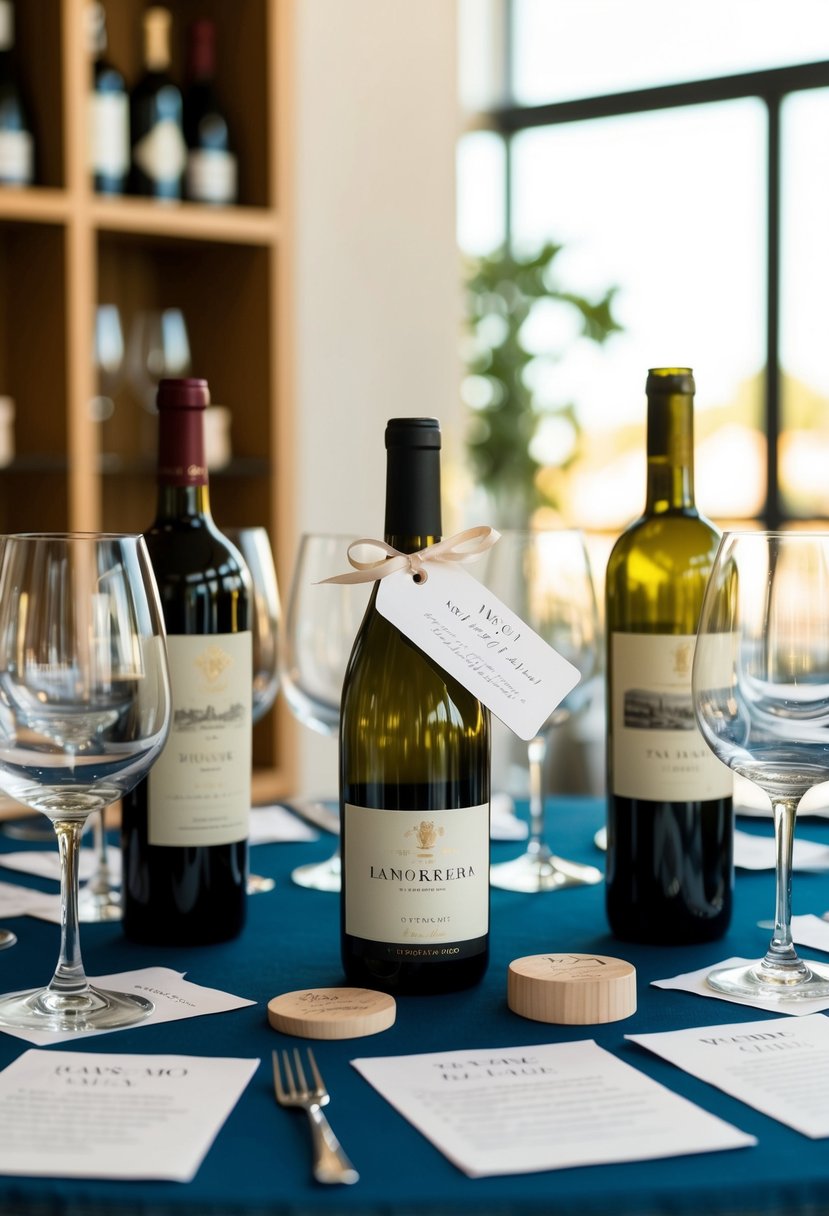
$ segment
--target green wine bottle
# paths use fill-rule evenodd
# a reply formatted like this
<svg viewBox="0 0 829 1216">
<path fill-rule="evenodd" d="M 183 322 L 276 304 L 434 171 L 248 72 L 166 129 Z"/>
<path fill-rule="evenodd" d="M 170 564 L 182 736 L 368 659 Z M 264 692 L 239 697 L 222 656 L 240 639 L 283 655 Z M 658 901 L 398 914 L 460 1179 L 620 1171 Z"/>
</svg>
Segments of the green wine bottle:
<svg viewBox="0 0 829 1216">
<path fill-rule="evenodd" d="M 690 685 L 696 630 L 705 586 L 718 545 L 719 533 L 695 508 L 693 480 L 693 375 L 688 368 L 651 369 L 647 381 L 647 499 L 644 514 L 619 537 L 609 557 L 606 583 L 608 824 L 606 902 L 610 928 L 620 939 L 677 944 L 716 940 L 728 928 L 732 903 L 733 808 L 731 772 L 709 751 L 695 724 Z"/>
<path fill-rule="evenodd" d="M 421 651 L 377 611 L 375 587 L 353 648 L 343 686 L 340 734 L 341 835 L 342 857 L 341 934 L 343 964 L 348 981 L 392 992 L 422 993 L 460 989 L 480 980 L 488 963 L 489 899 L 489 713 L 476 698 Z M 392 419 L 385 430 L 388 461 L 385 540 L 401 552 L 415 552 L 441 539 L 440 432 L 436 419 Z"/>
</svg>

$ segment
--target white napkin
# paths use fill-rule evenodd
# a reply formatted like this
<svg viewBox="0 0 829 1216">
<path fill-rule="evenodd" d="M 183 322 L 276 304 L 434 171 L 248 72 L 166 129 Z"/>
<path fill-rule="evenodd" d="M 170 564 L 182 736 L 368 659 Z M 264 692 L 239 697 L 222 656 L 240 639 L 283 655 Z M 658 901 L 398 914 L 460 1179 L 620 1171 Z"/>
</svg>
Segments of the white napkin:
<svg viewBox="0 0 829 1216">
<path fill-rule="evenodd" d="M 721 993 L 708 986 L 706 979 L 710 972 L 720 966 L 737 966 L 750 963 L 757 960 L 737 958 L 729 958 L 720 963 L 712 963 L 696 971 L 679 975 L 668 979 L 652 981 L 652 985 L 664 989 L 683 990 L 701 996 L 766 1010 L 777 1014 L 804 1015 L 820 1012 L 829 1008 L 829 997 L 787 1002 L 771 1000 L 742 998 Z"/>
</svg>

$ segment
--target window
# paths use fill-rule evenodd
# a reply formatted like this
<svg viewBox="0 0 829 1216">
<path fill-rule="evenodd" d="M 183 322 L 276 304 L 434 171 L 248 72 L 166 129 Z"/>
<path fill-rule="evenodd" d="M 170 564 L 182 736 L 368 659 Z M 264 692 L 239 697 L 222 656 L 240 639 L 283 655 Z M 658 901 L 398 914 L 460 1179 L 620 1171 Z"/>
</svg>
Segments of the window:
<svg viewBox="0 0 829 1216">
<path fill-rule="evenodd" d="M 829 330 L 829 227 L 824 212 L 829 189 L 829 29 L 823 0 L 790 0 L 783 11 L 777 0 L 700 0 L 680 7 L 648 0 L 507 0 L 509 38 L 504 39 L 502 78 L 511 81 L 509 102 L 490 107 L 459 146 L 459 242 L 473 256 L 503 245 L 530 251 L 549 239 L 564 245 L 554 267 L 564 289 L 597 297 L 615 285 L 614 315 L 623 328 L 600 346 L 569 331 L 564 313 L 542 308 L 526 323 L 525 343 L 549 357 L 533 381 L 536 409 L 551 414 L 571 402 L 579 430 L 539 425 L 534 446 L 544 459 L 544 491 L 567 521 L 597 532 L 616 533 L 642 508 L 644 491 L 644 379 L 650 365 L 691 365 L 697 379 L 697 497 L 702 509 L 723 523 L 756 518 L 771 526 L 829 514 L 829 367 L 822 353 Z M 472 3 L 462 25 L 463 30 L 488 7 Z"/>
</svg>

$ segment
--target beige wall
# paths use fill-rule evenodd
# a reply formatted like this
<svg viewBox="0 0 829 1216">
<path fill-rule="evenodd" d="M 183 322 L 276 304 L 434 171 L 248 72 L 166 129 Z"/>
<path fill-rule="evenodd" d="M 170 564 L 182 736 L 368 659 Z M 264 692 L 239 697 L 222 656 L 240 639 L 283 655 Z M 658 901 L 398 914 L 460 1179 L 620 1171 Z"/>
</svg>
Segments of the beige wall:
<svg viewBox="0 0 829 1216">
<path fill-rule="evenodd" d="M 299 0 L 297 7 L 296 201 L 298 236 L 296 251 L 297 337 L 297 531 L 355 531 L 372 536 L 382 532 L 384 477 L 383 427 L 389 416 L 427 414 L 441 417 L 449 454 L 459 449 L 458 350 L 460 304 L 454 206 L 454 151 L 458 126 L 455 3 L 451 0 Z M 336 745 L 302 728 L 300 783 L 305 793 L 336 793 Z"/>
</svg>

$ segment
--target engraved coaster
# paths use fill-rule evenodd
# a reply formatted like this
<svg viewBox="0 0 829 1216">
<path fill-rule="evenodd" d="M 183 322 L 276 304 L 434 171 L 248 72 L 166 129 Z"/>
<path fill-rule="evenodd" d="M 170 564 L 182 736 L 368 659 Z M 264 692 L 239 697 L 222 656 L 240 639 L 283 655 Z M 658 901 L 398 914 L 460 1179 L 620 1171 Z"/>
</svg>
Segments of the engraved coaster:
<svg viewBox="0 0 829 1216">
<path fill-rule="evenodd" d="M 361 1037 L 385 1030 L 394 1023 L 396 1015 L 396 1003 L 391 995 L 360 988 L 341 987 L 300 990 L 273 997 L 268 1004 L 268 1021 L 274 1029 L 301 1037 L 332 1040 Z"/>
<path fill-rule="evenodd" d="M 528 956 L 514 960 L 508 967 L 508 1005 L 511 1010 L 528 1019 L 549 1023 L 568 1024 L 600 1024 L 627 1018 L 635 1012 L 637 1004 L 635 967 L 627 961 L 607 956 L 583 954 L 553 953 Z"/>
</svg>

